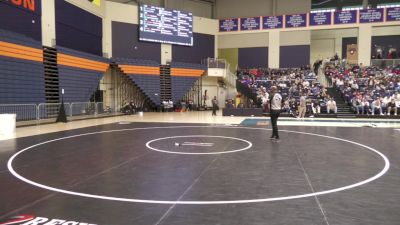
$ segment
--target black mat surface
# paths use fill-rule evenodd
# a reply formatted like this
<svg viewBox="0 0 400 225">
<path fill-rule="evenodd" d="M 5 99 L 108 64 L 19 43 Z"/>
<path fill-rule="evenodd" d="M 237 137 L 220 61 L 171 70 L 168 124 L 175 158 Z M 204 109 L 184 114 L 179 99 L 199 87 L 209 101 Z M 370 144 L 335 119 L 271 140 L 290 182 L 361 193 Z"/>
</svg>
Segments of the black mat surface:
<svg viewBox="0 0 400 225">
<path fill-rule="evenodd" d="M 333 224 L 354 225 L 400 224 L 400 132 L 393 129 L 316 127 L 281 127 L 281 143 L 276 143 L 269 140 L 271 132 L 260 127 L 224 127 L 207 125 L 133 123 L 135 124 L 112 124 L 0 142 L 0 224 L 9 224 L 13 216 L 30 215 L 38 222 L 29 224 L 43 224 L 57 218 L 50 224 L 147 225 L 252 225 L 259 224 L 306 225 Z M 375 176 L 385 168 L 384 158 L 359 144 L 367 146 L 384 154 L 391 162 L 389 170 L 377 179 L 350 189 L 340 190 Z M 12 169 L 25 179 L 35 182 L 36 186 L 16 178 L 7 167 L 10 158 L 16 153 L 33 145 L 37 145 L 19 154 L 12 160 Z M 338 190 L 315 196 L 301 196 L 330 190 Z M 312 135 L 306 133 L 330 136 L 337 139 Z M 339 139 L 349 140 L 360 144 L 350 143 Z M 152 149 L 146 148 L 146 142 Z"/>
</svg>

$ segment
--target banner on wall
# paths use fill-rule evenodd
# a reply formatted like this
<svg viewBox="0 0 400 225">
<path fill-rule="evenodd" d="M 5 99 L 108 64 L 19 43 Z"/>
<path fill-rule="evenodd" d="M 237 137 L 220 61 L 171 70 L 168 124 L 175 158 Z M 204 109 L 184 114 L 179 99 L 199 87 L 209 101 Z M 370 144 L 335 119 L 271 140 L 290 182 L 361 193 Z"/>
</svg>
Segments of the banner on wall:
<svg viewBox="0 0 400 225">
<path fill-rule="evenodd" d="M 11 5 L 29 12 L 37 14 L 41 14 L 41 0 L 0 0 L 0 4 L 3 3 L 5 3 Z"/>
<path fill-rule="evenodd" d="M 263 30 L 264 29 L 274 29 L 283 28 L 283 17 L 282 15 L 280 16 L 266 16 L 262 17 Z"/>
<path fill-rule="evenodd" d="M 346 48 L 346 58 L 348 63 L 353 64 L 358 64 L 358 45 L 356 44 L 348 44 Z"/>
<path fill-rule="evenodd" d="M 359 13 L 359 22 L 362 23 L 368 23 L 379 22 L 383 22 L 384 16 L 384 9 L 382 8 L 380 9 L 372 9 L 360 10 Z"/>
<path fill-rule="evenodd" d="M 240 18 L 240 30 L 246 31 L 247 30 L 259 30 L 260 28 L 260 17 L 252 17 L 248 18 Z"/>
<path fill-rule="evenodd" d="M 337 11 L 339 12 L 334 12 L 334 24 L 346 24 L 357 23 L 357 12 L 359 11 Z"/>
<path fill-rule="evenodd" d="M 235 19 L 225 19 L 219 20 L 219 31 L 222 32 L 234 31 L 238 31 L 238 18 L 233 18 Z"/>
<path fill-rule="evenodd" d="M 292 15 L 285 15 L 286 24 L 285 22 L 286 28 L 290 28 L 305 27 L 307 26 L 307 14 L 294 14 Z"/>
<path fill-rule="evenodd" d="M 400 21 L 400 7 L 397 7 L 393 8 L 387 8 L 386 17 L 386 21 Z"/>
<path fill-rule="evenodd" d="M 310 26 L 325 25 L 331 25 L 332 12 L 320 12 L 318 13 L 310 13 L 309 16 L 309 21 Z"/>
</svg>

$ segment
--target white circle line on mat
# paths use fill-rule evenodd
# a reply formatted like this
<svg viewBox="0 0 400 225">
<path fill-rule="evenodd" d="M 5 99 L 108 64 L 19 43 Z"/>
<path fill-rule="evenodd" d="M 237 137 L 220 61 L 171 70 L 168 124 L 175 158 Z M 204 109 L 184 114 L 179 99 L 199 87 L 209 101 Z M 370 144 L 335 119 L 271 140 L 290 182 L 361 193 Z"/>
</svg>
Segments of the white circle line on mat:
<svg viewBox="0 0 400 225">
<path fill-rule="evenodd" d="M 270 130 L 272 129 L 261 128 L 239 127 L 213 126 L 170 126 L 168 127 L 154 127 L 138 128 L 114 130 L 102 131 L 75 135 L 54 139 L 36 144 L 23 149 L 16 153 L 8 160 L 7 165 L 8 169 L 13 176 L 25 182 L 34 186 L 56 192 L 77 196 L 90 198 L 124 202 L 159 204 L 168 204 L 172 205 L 176 204 L 187 205 L 237 204 L 251 203 L 268 202 L 288 200 L 304 198 L 323 195 L 347 190 L 361 186 L 371 182 L 383 176 L 390 168 L 390 162 L 386 156 L 374 148 L 352 141 L 340 138 L 317 134 L 297 131 L 280 130 L 284 132 L 303 134 L 331 139 L 349 143 L 362 147 L 376 154 L 382 158 L 384 162 L 384 167 L 379 173 L 369 178 L 356 183 L 341 187 L 317 192 L 296 195 L 275 197 L 271 198 L 246 199 L 234 200 L 208 201 L 175 201 L 157 200 L 143 199 L 123 198 L 75 192 L 44 185 L 28 179 L 22 176 L 15 171 L 12 164 L 16 157 L 24 152 L 41 145 L 70 138 L 79 137 L 97 134 L 106 133 L 140 130 L 184 128 L 213 128 L 236 129 L 263 130 Z"/>
<path fill-rule="evenodd" d="M 172 136 L 159 138 L 151 140 L 146 143 L 146 147 L 154 151 L 172 154 L 193 155 L 207 155 L 220 154 L 233 153 L 247 150 L 251 148 L 253 144 L 250 142 L 246 140 L 239 138 L 223 136 L 202 135 L 188 135 L 184 136 Z M 247 146 L 243 148 L 228 151 L 212 152 L 183 152 L 171 151 L 160 149 L 155 148 L 151 146 L 151 143 L 162 140 L 177 138 L 184 138 L 186 137 L 199 137 L 214 138 L 218 138 L 231 139 L 241 141 L 247 143 Z"/>
</svg>

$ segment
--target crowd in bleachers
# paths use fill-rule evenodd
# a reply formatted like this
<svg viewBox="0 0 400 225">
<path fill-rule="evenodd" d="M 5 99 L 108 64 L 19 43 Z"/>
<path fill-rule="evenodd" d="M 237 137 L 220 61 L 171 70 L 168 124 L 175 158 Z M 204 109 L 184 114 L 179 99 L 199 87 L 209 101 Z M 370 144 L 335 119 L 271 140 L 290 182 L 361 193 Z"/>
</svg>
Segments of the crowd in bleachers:
<svg viewBox="0 0 400 225">
<path fill-rule="evenodd" d="M 301 68 L 291 69 L 269 69 L 265 68 L 251 69 L 240 69 L 237 71 L 237 75 L 240 82 L 252 90 L 252 92 L 257 94 L 257 102 L 254 103 L 255 107 L 263 107 L 265 111 L 269 111 L 268 106 L 270 88 L 277 85 L 284 101 L 283 111 L 295 117 L 303 118 L 306 114 L 312 117 L 321 113 L 322 112 L 328 112 L 337 113 L 337 108 L 336 103 L 332 97 L 328 95 L 326 88 L 317 81 L 317 77 L 314 71 L 312 71 L 308 65 Z"/>
<path fill-rule="evenodd" d="M 382 69 L 375 67 L 366 67 L 343 65 L 339 65 L 336 63 L 328 63 L 324 69 L 325 74 L 333 85 L 341 94 L 346 103 L 352 106 L 355 114 L 382 115 L 396 115 L 400 109 L 400 66 Z"/>
</svg>

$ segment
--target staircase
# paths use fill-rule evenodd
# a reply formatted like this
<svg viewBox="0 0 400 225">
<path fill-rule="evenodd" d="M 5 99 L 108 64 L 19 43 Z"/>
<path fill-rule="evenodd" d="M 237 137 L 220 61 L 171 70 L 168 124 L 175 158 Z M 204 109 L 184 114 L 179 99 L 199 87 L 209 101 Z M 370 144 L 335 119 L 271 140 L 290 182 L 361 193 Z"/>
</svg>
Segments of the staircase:
<svg viewBox="0 0 400 225">
<path fill-rule="evenodd" d="M 243 84 L 238 80 L 236 80 L 236 85 L 237 91 L 248 98 L 253 100 L 253 104 L 257 104 L 258 100 L 257 99 L 257 94 L 252 91 L 249 87 Z"/>
<path fill-rule="evenodd" d="M 337 118 L 355 118 L 356 116 L 349 105 L 343 100 L 343 96 L 342 98 L 340 91 L 339 93 L 335 88 L 327 88 L 327 91 L 330 96 L 333 97 L 336 102 L 337 107 L 338 109 Z"/>
<path fill-rule="evenodd" d="M 171 69 L 170 65 L 160 65 L 160 100 L 161 102 L 165 101 L 172 100 L 172 96 L 171 79 Z"/>
<path fill-rule="evenodd" d="M 55 48 L 47 47 L 43 46 L 43 58 L 45 81 L 45 95 L 46 103 L 59 103 L 59 79 L 58 75 L 57 58 L 57 51 Z"/>
</svg>

